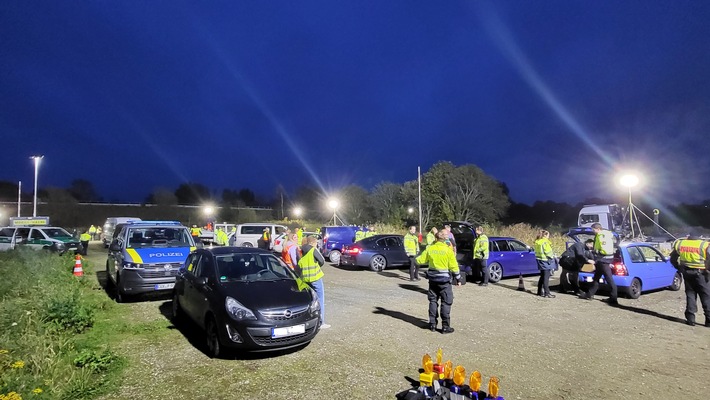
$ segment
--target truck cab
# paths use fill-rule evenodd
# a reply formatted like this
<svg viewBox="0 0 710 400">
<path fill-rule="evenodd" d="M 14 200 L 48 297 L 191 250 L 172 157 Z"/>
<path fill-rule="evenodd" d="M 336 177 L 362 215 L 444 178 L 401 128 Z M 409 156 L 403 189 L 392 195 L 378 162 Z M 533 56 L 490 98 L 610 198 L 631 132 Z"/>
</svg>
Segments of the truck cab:
<svg viewBox="0 0 710 400">
<path fill-rule="evenodd" d="M 624 221 L 622 209 L 616 204 L 611 204 L 597 205 L 593 204 L 583 206 L 579 213 L 577 227 L 591 227 L 592 224 L 596 223 L 600 223 L 603 229 L 619 233 L 623 228 L 623 221 Z"/>
</svg>

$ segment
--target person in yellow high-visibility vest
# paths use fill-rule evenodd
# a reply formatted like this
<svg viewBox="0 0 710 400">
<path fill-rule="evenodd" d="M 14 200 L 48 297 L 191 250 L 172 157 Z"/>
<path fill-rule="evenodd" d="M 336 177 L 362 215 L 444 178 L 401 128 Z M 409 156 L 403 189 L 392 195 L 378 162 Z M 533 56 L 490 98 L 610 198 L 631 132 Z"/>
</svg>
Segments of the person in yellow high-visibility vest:
<svg viewBox="0 0 710 400">
<path fill-rule="evenodd" d="M 610 296 L 606 301 L 609 305 L 618 306 L 617 290 L 617 286 L 613 278 L 613 274 L 611 268 L 613 261 L 615 251 L 614 244 L 614 237 L 612 232 L 604 229 L 600 223 L 595 223 L 590 226 L 595 235 L 593 248 L 593 252 L 595 259 L 595 272 L 593 276 L 592 284 L 587 293 L 580 296 L 582 298 L 588 300 L 592 300 L 599 287 L 599 279 L 603 276 L 606 282 L 610 287 Z"/>
<path fill-rule="evenodd" d="M 325 260 L 321 253 L 317 250 L 317 239 L 311 235 L 306 238 L 306 243 L 302 248 L 303 255 L 298 262 L 302 280 L 307 283 L 313 288 L 317 295 L 320 308 L 320 329 L 326 329 L 331 326 L 325 323 L 324 292 L 323 278 L 324 274 L 320 266 L 325 265 Z"/>
<path fill-rule="evenodd" d="M 409 271 L 410 275 L 410 281 L 416 281 L 420 280 L 417 262 L 415 259 L 419 252 L 419 247 L 418 238 L 416 234 L 416 226 L 410 226 L 409 231 L 405 234 L 403 239 L 405 252 L 410 260 L 410 267 Z"/>
<path fill-rule="evenodd" d="M 480 271 L 483 280 L 478 284 L 483 287 L 487 286 L 490 278 L 490 268 L 488 264 L 489 252 L 489 240 L 482 226 L 478 226 L 475 228 L 476 238 L 474 242 L 472 254 L 474 266 L 474 271 Z"/>
<path fill-rule="evenodd" d="M 549 237 L 550 236 L 549 231 L 544 230 L 540 230 L 535 241 L 533 246 L 538 267 L 540 271 L 540 277 L 538 283 L 537 295 L 541 297 L 550 298 L 556 297 L 550 293 L 549 286 L 549 282 L 551 274 L 555 266 L 555 257 Z"/>
<path fill-rule="evenodd" d="M 88 232 L 87 228 L 80 236 L 80 240 L 82 247 L 82 249 L 81 254 L 86 255 L 88 254 L 88 248 L 90 239 L 91 241 L 91 236 Z"/>
<path fill-rule="evenodd" d="M 432 332 L 436 330 L 438 313 L 438 303 L 441 299 L 440 313 L 442 321 L 442 328 L 441 332 L 445 334 L 454 332 L 454 328 L 450 325 L 450 312 L 454 297 L 452 286 L 452 275 L 457 282 L 457 286 L 460 286 L 461 282 L 460 270 L 453 250 L 445 242 L 448 236 L 444 228 L 437 233 L 437 241 L 428 247 L 416 258 L 416 262 L 420 264 L 428 264 L 427 276 L 429 280 L 428 301 L 429 299 L 429 328 Z"/>
<path fill-rule="evenodd" d="M 695 315 L 697 311 L 697 297 L 700 297 L 701 304 L 705 317 L 705 326 L 710 328 L 710 262 L 709 251 L 710 243 L 695 236 L 690 236 L 686 239 L 678 239 L 673 244 L 673 249 L 670 256 L 671 263 L 682 273 L 685 285 L 686 299 L 686 307 L 685 311 L 686 323 L 691 326 L 695 326 Z"/>
<path fill-rule="evenodd" d="M 91 225 L 88 230 L 89 235 L 91 236 L 91 240 L 95 240 L 96 238 L 96 227 L 93 225 Z"/>
</svg>

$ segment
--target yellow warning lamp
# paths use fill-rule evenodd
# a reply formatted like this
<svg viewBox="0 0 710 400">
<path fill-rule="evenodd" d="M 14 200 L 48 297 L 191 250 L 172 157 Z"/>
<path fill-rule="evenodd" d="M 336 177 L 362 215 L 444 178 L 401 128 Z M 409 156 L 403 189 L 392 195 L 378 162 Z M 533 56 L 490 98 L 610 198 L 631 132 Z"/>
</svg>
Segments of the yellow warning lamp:
<svg viewBox="0 0 710 400">
<path fill-rule="evenodd" d="M 438 348 L 436 356 L 437 358 L 436 364 L 442 365 L 443 354 L 443 350 L 442 348 Z"/>
<path fill-rule="evenodd" d="M 447 380 L 452 378 L 453 366 L 452 362 L 449 360 L 444 364 L 443 375 L 443 379 L 447 379 Z"/>
<path fill-rule="evenodd" d="M 433 372 L 433 364 L 431 356 L 429 354 L 425 354 L 423 357 L 422 361 L 422 365 L 425 372 L 429 373 Z"/>
<path fill-rule="evenodd" d="M 456 386 L 460 386 L 463 385 L 465 378 L 465 370 L 463 366 L 459 365 L 454 369 L 453 374 L 453 381 Z"/>
<path fill-rule="evenodd" d="M 471 375 L 469 381 L 469 385 L 472 391 L 477 392 L 479 391 L 481 386 L 482 380 L 481 373 L 478 371 L 474 371 Z"/>
<path fill-rule="evenodd" d="M 497 377 L 493 376 L 489 379 L 488 390 L 489 397 L 496 398 L 498 397 L 499 387 L 499 380 Z"/>
</svg>

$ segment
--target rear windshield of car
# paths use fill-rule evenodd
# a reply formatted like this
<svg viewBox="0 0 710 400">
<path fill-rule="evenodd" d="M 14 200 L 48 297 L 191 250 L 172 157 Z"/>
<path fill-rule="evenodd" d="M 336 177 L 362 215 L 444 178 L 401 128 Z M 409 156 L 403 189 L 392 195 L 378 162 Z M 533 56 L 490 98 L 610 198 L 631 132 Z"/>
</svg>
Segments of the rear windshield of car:
<svg viewBox="0 0 710 400">
<path fill-rule="evenodd" d="M 191 247 L 190 236 L 188 230 L 183 227 L 137 227 L 128 229 L 127 248 L 162 247 Z"/>
<path fill-rule="evenodd" d="M 243 282 L 264 281 L 284 279 L 296 279 L 291 271 L 281 260 L 270 254 L 255 254 L 232 253 L 216 255 L 217 265 L 220 282 L 238 281 Z"/>
</svg>

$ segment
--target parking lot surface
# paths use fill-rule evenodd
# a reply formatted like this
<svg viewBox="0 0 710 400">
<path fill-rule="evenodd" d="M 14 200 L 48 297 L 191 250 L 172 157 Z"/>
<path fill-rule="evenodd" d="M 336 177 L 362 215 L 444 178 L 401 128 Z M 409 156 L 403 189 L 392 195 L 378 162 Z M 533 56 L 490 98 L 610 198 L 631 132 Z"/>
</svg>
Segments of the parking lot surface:
<svg viewBox="0 0 710 400">
<path fill-rule="evenodd" d="M 252 398 L 289 399 L 329 398 L 356 399 L 391 399 L 418 379 L 422 356 L 427 352 L 434 357 L 438 347 L 443 348 L 444 359 L 465 367 L 468 375 L 476 369 L 482 373 L 485 387 L 491 374 L 500 378 L 501 394 L 507 399 L 644 399 L 654 397 L 694 399 L 706 399 L 710 393 L 709 364 L 710 328 L 686 326 L 683 322 L 684 292 L 659 291 L 642 295 L 638 300 L 620 299 L 621 307 L 613 308 L 600 301 L 604 296 L 600 293 L 595 301 L 586 301 L 557 293 L 556 299 L 543 299 L 533 295 L 538 277 L 534 276 L 524 278 L 526 291 L 518 291 L 518 279 L 507 279 L 484 288 L 471 283 L 454 289 L 455 297 L 452 313 L 453 334 L 432 333 L 427 328 L 427 281 L 410 282 L 406 269 L 386 270 L 382 273 L 327 265 L 325 269 L 326 320 L 333 327 L 322 331 L 308 347 L 282 353 L 241 355 L 228 359 L 211 359 L 204 354 L 199 335 L 187 329 L 170 329 L 167 341 L 130 340 L 114 344 L 114 350 L 127 357 L 130 363 L 121 386 L 104 399 L 228 399 Z M 170 298 L 166 297 L 118 305 L 129 308 L 132 321 L 165 320 L 170 310 Z M 98 282 L 103 281 L 101 270 L 106 255 L 98 245 L 88 258 L 96 267 Z"/>
</svg>

